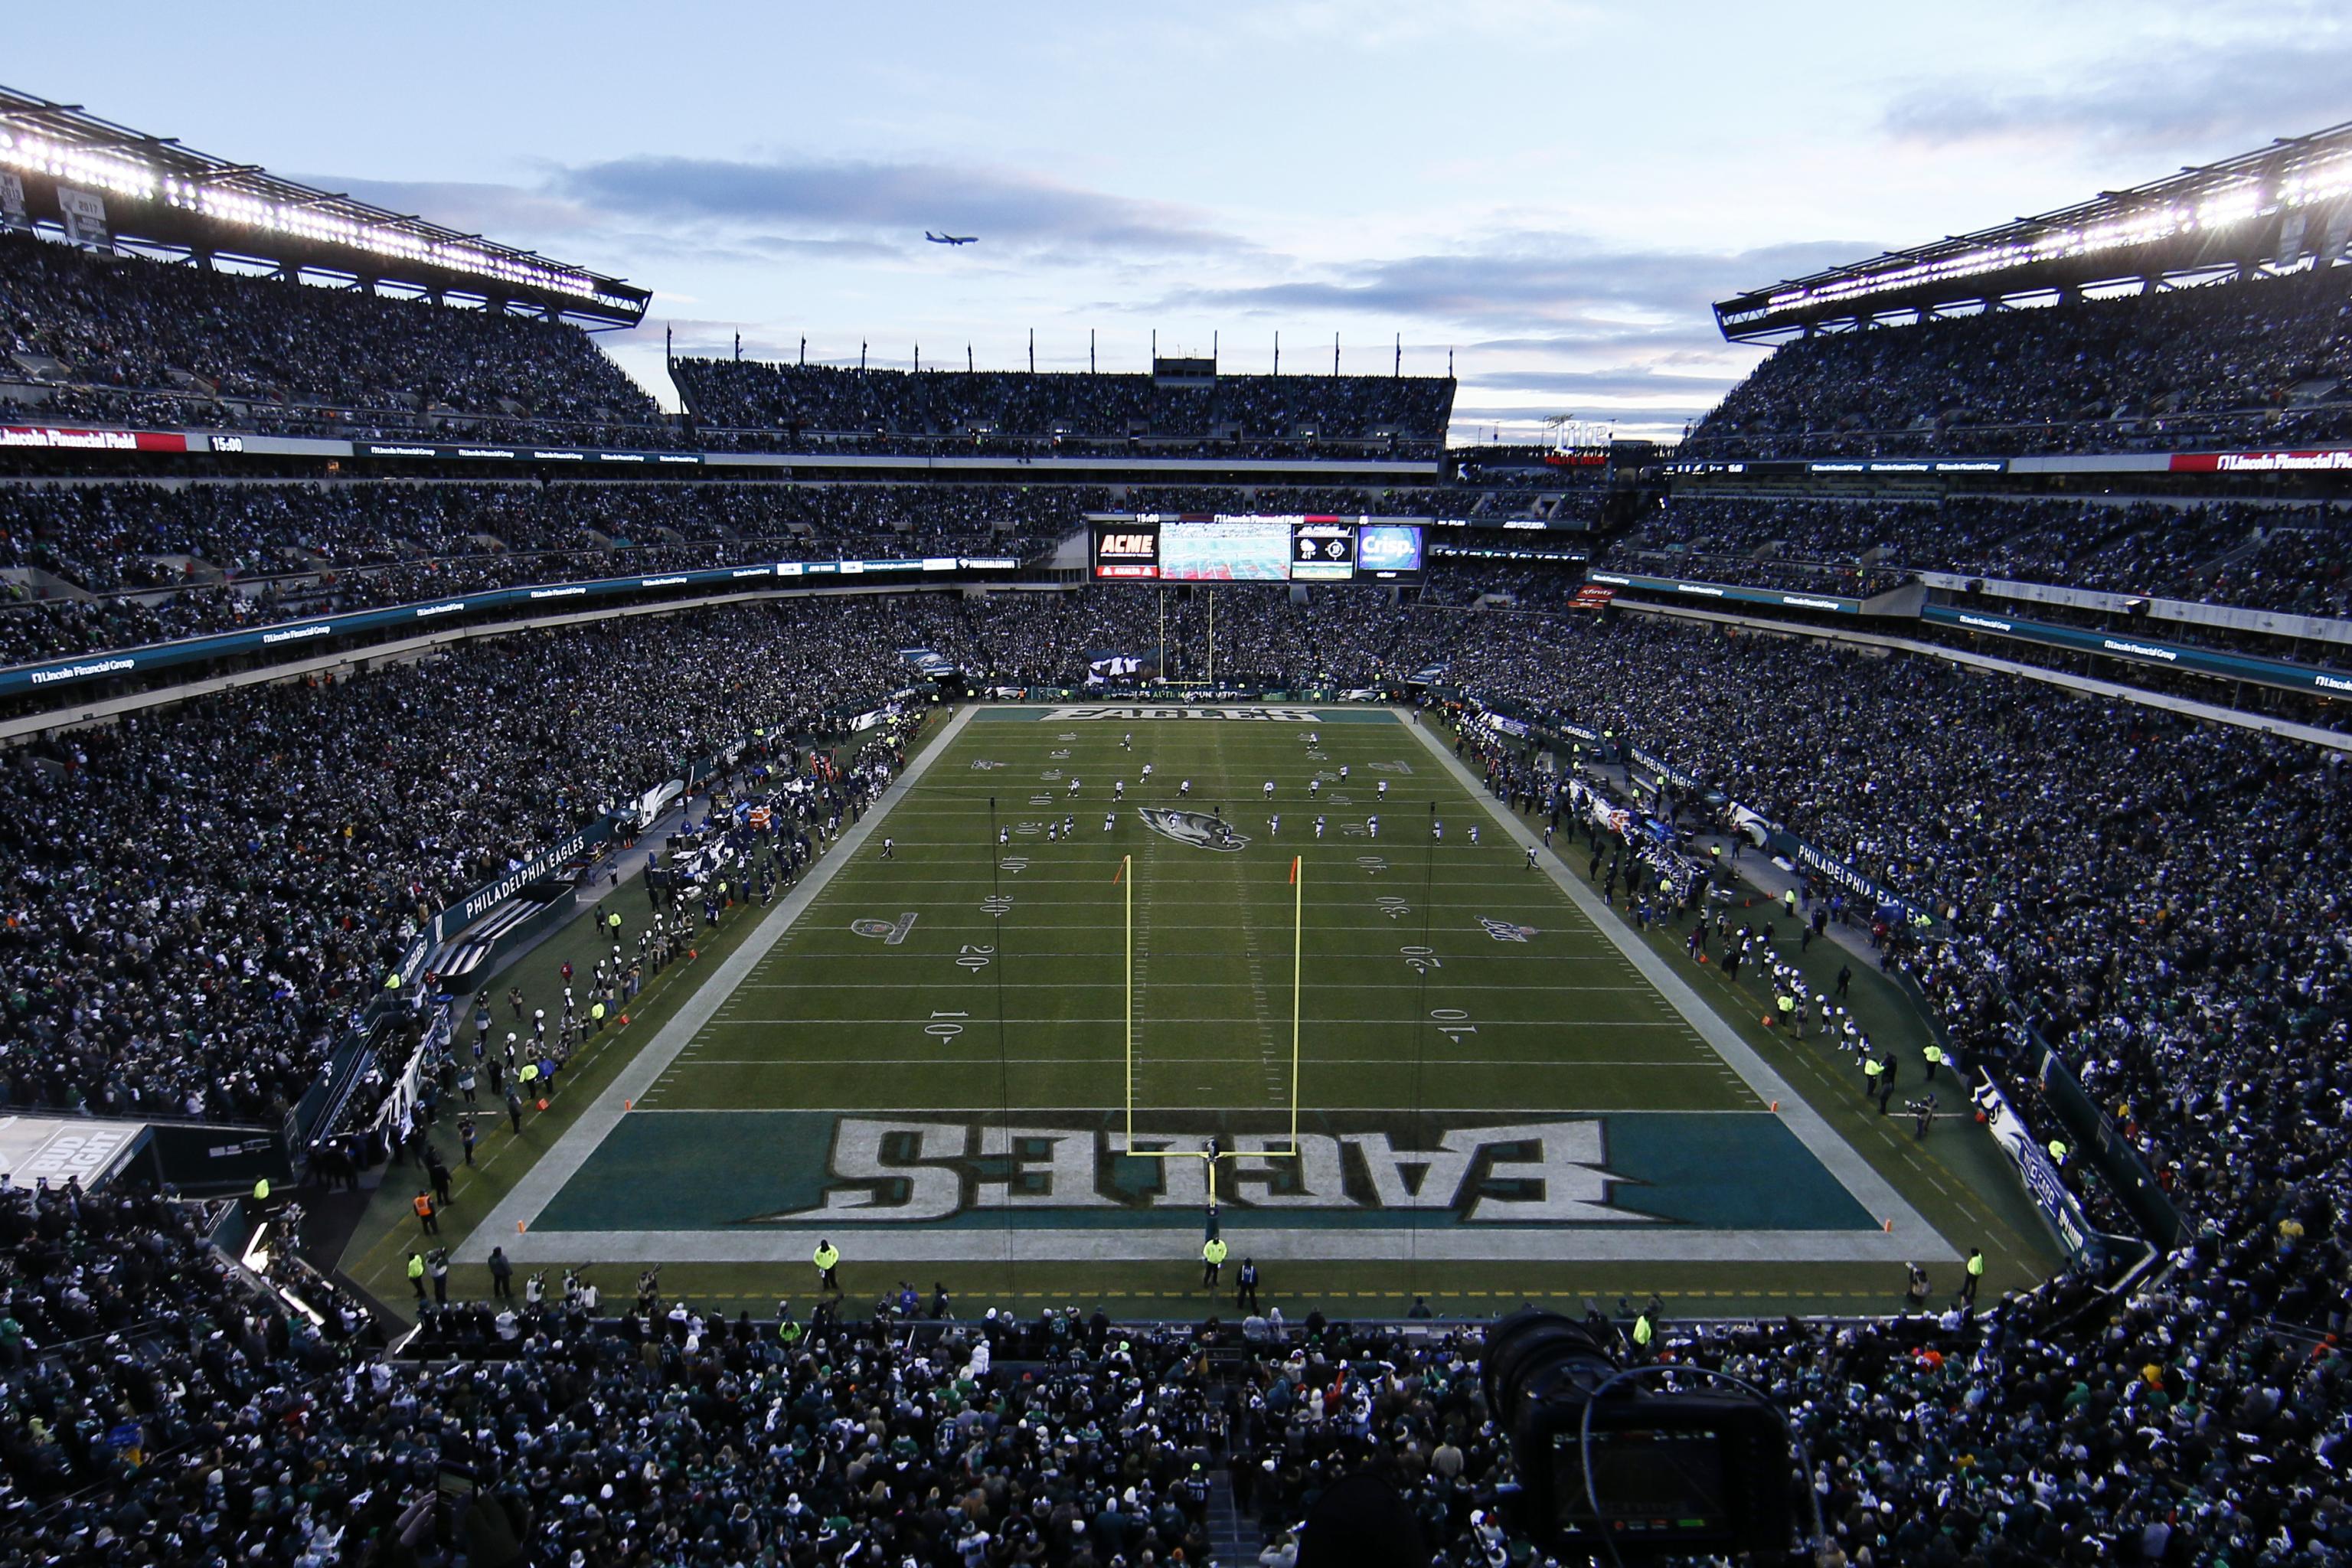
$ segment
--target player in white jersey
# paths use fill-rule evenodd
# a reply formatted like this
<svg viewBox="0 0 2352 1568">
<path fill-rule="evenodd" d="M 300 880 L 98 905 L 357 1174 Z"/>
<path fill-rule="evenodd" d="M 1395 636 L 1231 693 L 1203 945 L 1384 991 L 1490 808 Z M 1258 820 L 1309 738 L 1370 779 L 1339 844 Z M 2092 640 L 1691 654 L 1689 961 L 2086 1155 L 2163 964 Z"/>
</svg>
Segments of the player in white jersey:
<svg viewBox="0 0 2352 1568">
<path fill-rule="evenodd" d="M 1266 800 L 1270 801 L 1274 798 L 1276 788 L 1275 781 L 1266 780 L 1263 787 L 1264 796 Z"/>
<path fill-rule="evenodd" d="M 1315 837 L 1319 840 L 1324 835 L 1326 825 L 1326 820 L 1324 816 L 1318 815 L 1315 821 Z"/>
</svg>

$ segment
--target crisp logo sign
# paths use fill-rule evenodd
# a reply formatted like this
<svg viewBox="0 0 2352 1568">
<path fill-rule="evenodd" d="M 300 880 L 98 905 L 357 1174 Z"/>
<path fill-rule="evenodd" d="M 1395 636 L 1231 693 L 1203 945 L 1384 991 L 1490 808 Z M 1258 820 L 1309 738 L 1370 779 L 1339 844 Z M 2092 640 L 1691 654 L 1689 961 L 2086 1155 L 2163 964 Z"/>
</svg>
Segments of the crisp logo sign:
<svg viewBox="0 0 2352 1568">
<path fill-rule="evenodd" d="M 1192 811 L 1156 807 L 1139 807 L 1139 814 L 1153 830 L 1178 842 L 1194 847 L 1225 852 L 1236 852 L 1251 840 L 1236 831 L 1220 818 Z"/>
<path fill-rule="evenodd" d="M 1218 1199 L 1238 1209 L 1423 1211 L 1472 1226 L 1643 1222 L 1648 1216 L 1610 1205 L 1612 1185 L 1626 1180 L 1608 1171 L 1602 1122 L 1586 1118 L 1452 1129 L 1424 1147 L 1403 1146 L 1386 1130 L 1299 1135 L 1295 1149 L 1287 1134 L 1244 1134 L 1230 1140 L 1234 1156 L 1219 1173 Z M 836 1121 L 823 1200 L 815 1207 L 756 1216 L 762 1224 L 843 1220 L 901 1224 L 941 1221 L 970 1210 L 1051 1209 L 1201 1210 L 1208 1199 L 1201 1160 L 1133 1158 L 1121 1133 L 1104 1128 L 845 1117 Z M 1201 1142 L 1163 1135 L 1137 1140 L 1138 1150 L 1193 1149 Z"/>
</svg>

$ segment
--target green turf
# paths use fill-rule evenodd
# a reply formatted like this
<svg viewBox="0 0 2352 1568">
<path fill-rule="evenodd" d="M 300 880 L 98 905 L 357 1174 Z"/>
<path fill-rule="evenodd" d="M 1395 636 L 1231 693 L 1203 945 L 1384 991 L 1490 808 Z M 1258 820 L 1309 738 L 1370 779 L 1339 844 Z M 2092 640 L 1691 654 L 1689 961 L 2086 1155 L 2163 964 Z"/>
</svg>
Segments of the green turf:
<svg viewBox="0 0 2352 1568">
<path fill-rule="evenodd" d="M 1876 1310 L 1900 1293 L 1894 1265 L 1692 1258 L 1420 1261 L 1423 1240 L 1514 1222 L 1564 1232 L 1869 1233 L 1878 1223 L 1492 819 L 1492 803 L 1461 785 L 1405 725 L 1381 710 L 1319 710 L 1318 723 L 1057 720 L 1045 710 L 982 710 L 531 1223 L 538 1238 L 624 1231 L 732 1236 L 822 1222 L 861 1264 L 910 1229 L 969 1240 L 1008 1228 L 1067 1236 L 1061 1258 L 968 1256 L 890 1268 L 992 1300 L 1087 1297 L 1137 1314 L 1195 1310 L 1202 1165 L 1134 1153 L 1198 1147 L 1213 1132 L 1253 1157 L 1220 1162 L 1221 1225 L 1238 1244 L 1321 1232 L 1321 1252 L 1276 1266 L 1288 1300 L 1402 1302 L 1421 1291 L 1460 1311 L 1525 1296 L 1677 1292 L 1753 1307 Z M 1999 1285 L 2046 1268 L 2049 1251 L 1984 1145 L 1956 1124 L 1918 1148 L 1864 1109 L 1832 1053 L 1756 1028 L 1757 997 L 1686 966 L 1678 970 L 1955 1246 L 1986 1245 Z M 457 1226 L 487 1210 L 625 1058 L 583 1070 L 499 1170 L 461 1176 Z M 674 1263 L 704 1299 L 759 1306 L 804 1281 L 804 1263 Z M 619 1049 L 633 1054 L 751 923 L 739 915 L 695 966 L 667 975 Z M 1248 839 L 1229 852 L 1165 836 L 1144 821 L 1144 805 L 1201 810 Z M 1918 1020 L 1883 981 L 1864 972 L 1853 1000 L 1880 1038 L 1918 1038 Z M 407 1237 L 391 1208 L 355 1271 L 384 1293 Z M 1166 1232 L 1166 1258 L 1098 1261 L 1090 1235 Z M 1132 1055 L 1126 1023 L 1129 900 L 1135 931 Z M 1824 980 L 1836 957 L 1821 946 L 1804 960 Z"/>
<path fill-rule="evenodd" d="M 721 1227 L 820 1213 L 850 1220 L 987 1223 L 987 1209 L 1020 1209 L 1024 1224 L 1200 1226 L 1207 1180 L 1198 1162 L 1150 1158 L 1222 1142 L 1270 1152 L 1218 1169 L 1228 1207 L 1314 1226 L 1492 1222 L 1538 1213 L 1528 1158 L 1597 1171 L 1559 1220 L 1601 1224 L 1643 1218 L 1734 1227 L 1877 1229 L 1755 1095 L 1400 721 L 1382 711 L 1339 710 L 1337 722 L 1070 721 L 1039 710 L 988 710 L 890 814 L 891 858 L 871 840 L 649 1090 L 539 1223 L 555 1229 L 602 1230 L 656 1173 L 714 1164 L 740 1177 L 691 1184 L 698 1200 L 665 1215 L 670 1228 Z M 1207 813 L 1216 847 L 1155 830 L 1146 808 Z M 894 1172 L 951 1161 L 961 1191 L 933 1184 L 917 1197 Z M 1591 1118 L 1542 1150 L 1512 1134 L 1563 1114 Z M 747 1120 L 745 1111 L 806 1110 L 806 1117 Z"/>
</svg>

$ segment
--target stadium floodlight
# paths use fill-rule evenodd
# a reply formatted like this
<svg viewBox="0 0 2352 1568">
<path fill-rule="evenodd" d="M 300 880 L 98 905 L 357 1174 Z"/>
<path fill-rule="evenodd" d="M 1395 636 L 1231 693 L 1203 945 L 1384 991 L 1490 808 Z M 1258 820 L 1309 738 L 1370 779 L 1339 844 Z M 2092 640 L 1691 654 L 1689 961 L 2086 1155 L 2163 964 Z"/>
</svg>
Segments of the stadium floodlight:
<svg viewBox="0 0 2352 1568">
<path fill-rule="evenodd" d="M 644 301 L 581 269 L 351 200 L 347 195 L 313 191 L 270 176 L 257 164 L 223 164 L 179 147 L 174 139 L 142 136 L 86 119 L 69 106 L 36 104 L 0 110 L 0 169 L 14 169 L 126 201 L 152 202 L 220 224 L 354 250 L 526 289 L 588 301 L 609 310 L 641 316 Z"/>
<path fill-rule="evenodd" d="M 0 163 L 109 194 L 144 200 L 154 199 L 159 183 L 155 170 L 142 160 L 22 131 L 0 130 Z"/>
<path fill-rule="evenodd" d="M 1906 251 L 1759 290 L 1718 306 L 1719 321 L 1727 331 L 1752 327 L 1785 313 L 1841 305 L 2041 265 L 2155 246 L 2189 236 L 2224 236 L 2295 208 L 2341 200 L 2352 192 L 2352 123 L 2293 142 L 2285 153 L 2268 149 L 2122 192 L 2104 191 L 2091 203 Z"/>
</svg>

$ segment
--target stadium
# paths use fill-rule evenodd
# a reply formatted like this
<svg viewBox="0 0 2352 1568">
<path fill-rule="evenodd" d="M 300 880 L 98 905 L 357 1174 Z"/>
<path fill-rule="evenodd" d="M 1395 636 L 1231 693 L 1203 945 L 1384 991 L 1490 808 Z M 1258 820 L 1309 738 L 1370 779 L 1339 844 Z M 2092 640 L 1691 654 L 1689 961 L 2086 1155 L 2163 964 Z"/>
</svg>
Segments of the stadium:
<svg viewBox="0 0 2352 1568">
<path fill-rule="evenodd" d="M 604 340 L 661 321 L 661 289 L 0 89 L 0 699 L 7 1001 L 0 1025 L 0 1542 L 22 1563 L 615 1565 L 1723 1563 L 2320 1564 L 2350 1562 L 2345 1106 L 2352 979 L 2352 124 L 2296 135 L 2027 218 L 1782 278 L 1723 277 L 1707 334 L 1760 358 L 1684 434 L 1475 436 L 1456 376 L 1300 361 L 1265 374 L 1214 352 L 1046 371 L 677 351 L 652 388 Z"/>
</svg>

